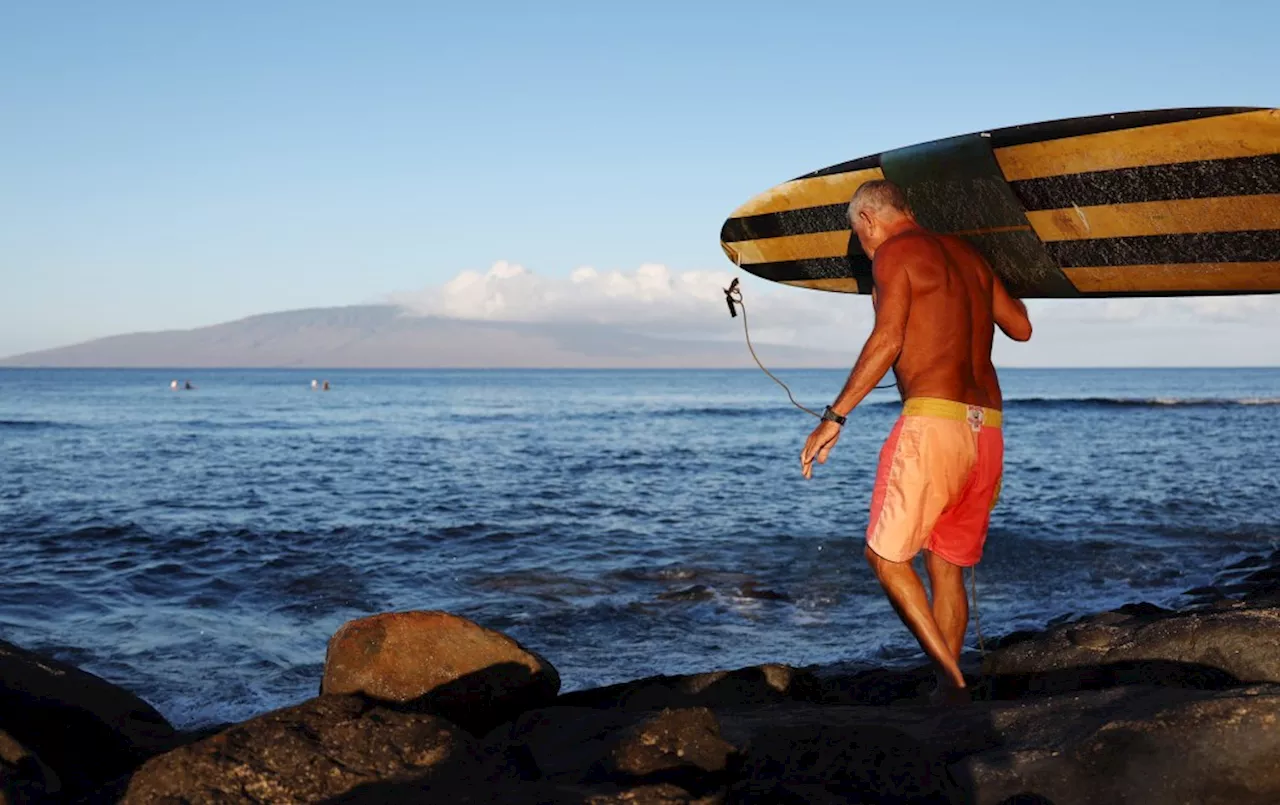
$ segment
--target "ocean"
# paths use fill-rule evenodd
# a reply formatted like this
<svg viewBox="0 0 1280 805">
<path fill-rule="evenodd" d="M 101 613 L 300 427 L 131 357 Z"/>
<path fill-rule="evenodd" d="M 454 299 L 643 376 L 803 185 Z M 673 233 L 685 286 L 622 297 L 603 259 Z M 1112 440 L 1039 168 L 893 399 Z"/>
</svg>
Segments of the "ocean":
<svg viewBox="0 0 1280 805">
<path fill-rule="evenodd" d="M 0 370 L 0 637 L 76 664 L 142 695 L 180 728 L 241 719 L 313 696 L 318 690 L 327 638 L 345 621 L 377 612 L 441 608 L 507 633 L 552 660 L 570 690 L 660 673 L 685 673 L 758 664 L 898 665 L 922 660 L 863 563 L 862 540 L 877 452 L 897 413 L 896 393 L 879 390 L 853 414 L 831 461 L 803 480 L 798 453 L 815 420 L 789 406 L 782 391 L 757 371 L 450 371 Z M 978 576 L 981 623 L 988 637 L 1141 600 L 1171 606 L 1240 557 L 1280 548 L 1280 370 L 1272 369 L 1004 370 L 1006 479 Z M 836 395 L 845 371 L 780 371 L 802 401 L 818 409 Z M 192 391 L 170 391 L 174 379 L 193 383 Z M 331 391 L 312 391 L 311 380 L 330 381 Z"/>
</svg>

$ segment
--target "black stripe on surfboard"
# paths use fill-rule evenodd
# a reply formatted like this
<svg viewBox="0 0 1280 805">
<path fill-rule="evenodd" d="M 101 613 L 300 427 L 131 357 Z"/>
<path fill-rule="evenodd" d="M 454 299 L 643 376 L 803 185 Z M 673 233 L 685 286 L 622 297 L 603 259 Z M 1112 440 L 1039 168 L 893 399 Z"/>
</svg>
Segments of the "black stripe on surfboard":
<svg viewBox="0 0 1280 805">
<path fill-rule="evenodd" d="M 1117 204 L 1280 193 L 1280 153 L 1259 156 L 1167 164 L 1054 176 L 1011 182 L 1011 187 L 1028 211 Z"/>
<path fill-rule="evenodd" d="M 810 234 L 851 229 L 847 214 L 848 203 L 820 206 L 731 218 L 726 221 L 721 232 L 721 240 L 726 243 L 794 235 Z"/>
<path fill-rule="evenodd" d="M 1044 245 L 1059 265 L 1065 268 L 1080 267 L 1204 263 L 1265 262 L 1280 259 L 1280 230 L 1246 231 L 1144 236 L 1053 242 Z"/>
<path fill-rule="evenodd" d="M 797 177 L 795 181 L 852 172 L 880 167 L 880 154 L 875 154 L 831 166 Z"/>
<path fill-rule="evenodd" d="M 791 282 L 809 280 L 853 278 L 860 283 L 870 283 L 872 275 L 871 261 L 863 256 L 840 256 L 838 257 L 814 258 L 742 265 L 742 269 L 762 278 L 777 282 Z"/>
<path fill-rule="evenodd" d="M 1143 111 L 1057 120 L 998 129 L 989 132 L 991 145 L 995 149 L 1121 130 L 1175 123 L 1204 118 L 1259 111 L 1261 107 L 1206 107 Z"/>
</svg>

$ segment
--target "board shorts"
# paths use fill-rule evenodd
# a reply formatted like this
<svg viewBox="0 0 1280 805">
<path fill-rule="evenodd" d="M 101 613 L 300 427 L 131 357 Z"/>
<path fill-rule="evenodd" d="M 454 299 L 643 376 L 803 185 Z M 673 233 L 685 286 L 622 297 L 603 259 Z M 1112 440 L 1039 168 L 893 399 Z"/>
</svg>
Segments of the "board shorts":
<svg viewBox="0 0 1280 805">
<path fill-rule="evenodd" d="M 999 496 L 1003 465 L 1002 413 L 998 410 L 937 398 L 909 398 L 880 453 L 866 538 L 869 549 L 890 562 L 907 562 L 925 549 L 958 566 L 973 566 L 981 559 L 991 512 Z"/>
</svg>

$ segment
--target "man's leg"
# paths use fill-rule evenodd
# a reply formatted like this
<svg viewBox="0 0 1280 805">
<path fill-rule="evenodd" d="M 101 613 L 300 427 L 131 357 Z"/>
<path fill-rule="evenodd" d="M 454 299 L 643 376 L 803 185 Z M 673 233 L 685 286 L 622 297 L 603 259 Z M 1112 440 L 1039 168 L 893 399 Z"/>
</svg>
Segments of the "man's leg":
<svg viewBox="0 0 1280 805">
<path fill-rule="evenodd" d="M 932 614 L 953 658 L 958 661 L 966 633 L 969 613 L 967 596 L 964 586 L 963 568 L 950 562 L 931 551 L 925 551 L 926 565 L 932 596 Z"/>
<path fill-rule="evenodd" d="M 923 585 L 910 561 L 898 563 L 886 561 L 867 546 L 865 553 L 869 564 L 886 592 L 891 603 L 905 624 L 916 638 L 925 652 L 943 673 L 951 685 L 956 688 L 965 688 L 965 681 L 948 643 L 935 618 Z"/>
</svg>

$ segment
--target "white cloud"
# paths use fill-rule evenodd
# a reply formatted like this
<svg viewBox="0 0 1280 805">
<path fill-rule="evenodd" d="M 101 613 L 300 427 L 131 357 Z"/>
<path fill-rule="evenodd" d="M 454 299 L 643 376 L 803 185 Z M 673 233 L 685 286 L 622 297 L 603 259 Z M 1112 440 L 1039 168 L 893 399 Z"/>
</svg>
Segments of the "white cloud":
<svg viewBox="0 0 1280 805">
<path fill-rule="evenodd" d="M 740 334 L 740 322 L 730 319 L 722 291 L 736 276 L 742 279 L 754 337 L 762 343 L 797 344 L 816 347 L 835 330 L 846 332 L 850 323 L 870 327 L 870 305 L 866 297 L 820 293 L 782 287 L 726 271 L 697 271 L 675 272 L 660 264 L 645 264 L 632 271 L 601 270 L 588 266 L 578 268 L 565 277 L 541 276 L 517 264 L 500 261 L 486 272 L 464 271 L 443 285 L 391 296 L 391 301 L 414 313 L 467 319 L 537 322 L 602 322 L 649 334 L 676 337 L 737 338 Z"/>
<path fill-rule="evenodd" d="M 416 314 L 499 321 L 602 323 L 650 336 L 734 341 L 743 337 L 741 320 L 728 317 L 723 290 L 735 277 L 740 278 L 749 309 L 752 338 L 758 344 L 782 344 L 857 355 L 874 317 L 868 297 L 779 286 L 735 271 L 677 271 L 652 263 L 627 271 L 579 267 L 567 276 L 544 276 L 510 262 L 497 262 L 485 272 L 464 271 L 445 284 L 392 296 L 391 301 Z M 1016 344 L 997 337 L 996 358 L 1001 365 L 1042 366 L 1073 365 L 1280 365 L 1280 294 L 1275 296 L 1033 300 L 1027 302 L 1036 332 L 1031 344 Z"/>
<path fill-rule="evenodd" d="M 1260 295 L 1256 296 L 1226 296 L 1139 298 L 1050 300 L 1031 300 L 1029 309 L 1040 317 L 1054 320 L 1084 322 L 1129 322 L 1159 326 L 1177 323 L 1200 325 L 1216 322 L 1253 323 L 1259 324 L 1280 321 L 1280 295 Z"/>
</svg>

